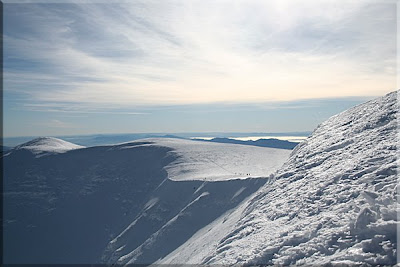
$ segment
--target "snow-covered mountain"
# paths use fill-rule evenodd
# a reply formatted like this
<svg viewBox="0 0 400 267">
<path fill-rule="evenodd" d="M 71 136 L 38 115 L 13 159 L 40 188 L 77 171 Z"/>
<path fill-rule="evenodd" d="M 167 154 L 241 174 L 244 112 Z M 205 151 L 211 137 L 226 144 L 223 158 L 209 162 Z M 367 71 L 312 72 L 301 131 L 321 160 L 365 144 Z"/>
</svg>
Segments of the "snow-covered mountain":
<svg viewBox="0 0 400 267">
<path fill-rule="evenodd" d="M 176 139 L 148 139 L 115 145 L 83 148 L 55 138 L 39 138 L 15 148 L 3 156 L 4 170 L 4 259 L 6 263 L 88 263 L 113 262 L 127 254 L 137 262 L 149 263 L 165 256 L 181 245 L 196 232 L 229 210 L 235 207 L 251 194 L 255 192 L 267 181 L 263 178 L 245 179 L 250 177 L 267 176 L 279 168 L 291 153 L 287 150 L 227 144 L 216 144 L 205 142 Z"/>
<path fill-rule="evenodd" d="M 228 214 L 222 216 L 198 232 L 176 250 L 157 263 L 250 264 L 274 264 L 278 265 L 301 264 L 312 265 L 335 264 L 385 264 L 392 265 L 396 263 L 397 233 L 398 222 L 397 215 L 399 211 L 396 200 L 398 184 L 396 154 L 398 144 L 397 127 L 397 91 L 383 97 L 352 108 L 331 118 L 320 125 L 306 141 L 297 146 L 286 163 L 259 191 Z"/>
<path fill-rule="evenodd" d="M 190 264 L 305 264 L 309 265 L 338 264 L 385 264 L 392 265 L 396 263 L 397 232 L 398 223 L 397 214 L 397 144 L 397 91 L 383 97 L 355 107 L 333 117 L 320 125 L 307 140 L 297 146 L 290 155 L 288 150 L 174 139 L 146 139 L 115 145 L 82 148 L 64 144 L 65 149 L 57 149 L 59 142 L 54 140 L 48 142 L 37 140 L 13 149 L 4 155 L 4 259 L 6 263 L 110 263 L 127 264 L 131 263 Z"/>
</svg>

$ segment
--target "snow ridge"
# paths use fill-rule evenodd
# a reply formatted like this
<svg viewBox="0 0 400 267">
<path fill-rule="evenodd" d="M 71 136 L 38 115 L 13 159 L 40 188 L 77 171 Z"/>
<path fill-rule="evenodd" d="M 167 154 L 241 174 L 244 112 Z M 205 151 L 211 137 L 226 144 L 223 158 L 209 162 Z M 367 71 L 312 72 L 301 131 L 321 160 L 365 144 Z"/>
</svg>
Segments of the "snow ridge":
<svg viewBox="0 0 400 267">
<path fill-rule="evenodd" d="M 164 263 L 241 264 L 271 264 L 278 265 L 301 264 L 311 265 L 334 264 L 396 264 L 397 235 L 396 230 L 399 225 L 397 219 L 397 172 L 396 151 L 398 142 L 397 137 L 397 91 L 355 107 L 332 117 L 318 127 L 308 139 L 296 147 L 288 160 L 275 176 L 252 197 L 237 208 L 235 212 L 213 222 L 214 227 L 201 230 L 179 248 L 159 262 Z"/>
</svg>

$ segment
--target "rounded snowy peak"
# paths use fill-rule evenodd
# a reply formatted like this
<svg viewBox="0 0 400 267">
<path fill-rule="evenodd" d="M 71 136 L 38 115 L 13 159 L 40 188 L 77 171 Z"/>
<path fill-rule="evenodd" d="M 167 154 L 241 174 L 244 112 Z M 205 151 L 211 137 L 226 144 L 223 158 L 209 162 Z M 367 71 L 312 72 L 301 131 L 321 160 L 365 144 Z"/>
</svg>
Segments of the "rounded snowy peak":
<svg viewBox="0 0 400 267">
<path fill-rule="evenodd" d="M 22 144 L 14 148 L 17 150 L 24 149 L 25 149 L 30 151 L 35 154 L 50 153 L 63 153 L 68 151 L 71 150 L 77 149 L 84 148 L 84 146 L 77 145 L 57 138 L 49 137 L 40 137 L 38 138 L 37 138 Z"/>
</svg>

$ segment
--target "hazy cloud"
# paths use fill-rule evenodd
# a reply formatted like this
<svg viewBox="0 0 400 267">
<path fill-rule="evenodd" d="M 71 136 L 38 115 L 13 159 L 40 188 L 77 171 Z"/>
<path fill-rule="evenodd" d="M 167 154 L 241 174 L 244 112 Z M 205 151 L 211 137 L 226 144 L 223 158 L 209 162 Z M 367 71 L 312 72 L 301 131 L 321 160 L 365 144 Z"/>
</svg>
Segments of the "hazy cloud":
<svg viewBox="0 0 400 267">
<path fill-rule="evenodd" d="M 66 4 L 6 4 L 4 28 L 4 70 L 5 92 L 17 92 L 35 101 L 80 103 L 87 106 L 112 104 L 127 107 L 150 104 L 181 104 L 219 102 L 246 102 L 346 96 L 379 95 L 395 88 L 395 41 L 396 19 L 395 4 L 364 1 L 147 1 L 82 4 L 78 1 Z"/>
</svg>

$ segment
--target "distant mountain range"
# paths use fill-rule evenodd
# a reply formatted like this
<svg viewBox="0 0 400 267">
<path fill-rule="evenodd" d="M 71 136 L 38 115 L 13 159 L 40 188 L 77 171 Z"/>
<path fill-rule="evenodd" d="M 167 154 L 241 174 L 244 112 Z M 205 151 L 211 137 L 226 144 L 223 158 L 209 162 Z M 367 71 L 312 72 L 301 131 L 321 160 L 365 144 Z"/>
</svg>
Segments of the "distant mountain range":
<svg viewBox="0 0 400 267">
<path fill-rule="evenodd" d="M 255 141 L 251 140 L 246 141 L 233 139 L 229 138 L 214 138 L 210 140 L 200 139 L 195 139 L 198 140 L 211 142 L 222 143 L 229 143 L 234 144 L 249 145 L 263 147 L 277 148 L 284 149 L 293 149 L 300 143 L 296 142 L 291 142 L 289 141 L 272 138 L 268 139 L 259 139 Z"/>
<path fill-rule="evenodd" d="M 147 138 L 172 138 L 189 139 L 193 137 L 201 137 L 224 138 L 228 137 L 233 138 L 253 136 L 297 136 L 302 137 L 310 135 L 310 132 L 301 132 L 279 133 L 242 133 L 228 132 L 224 133 L 218 132 L 214 132 L 198 133 L 194 132 L 192 133 L 138 133 L 116 134 L 102 134 L 86 135 L 64 136 L 53 136 L 55 137 L 78 145 L 87 146 L 107 145 L 120 143 Z M 39 136 L 29 136 L 25 137 L 7 137 L 3 138 L 3 144 L 8 147 L 13 147 L 37 138 Z"/>
</svg>

